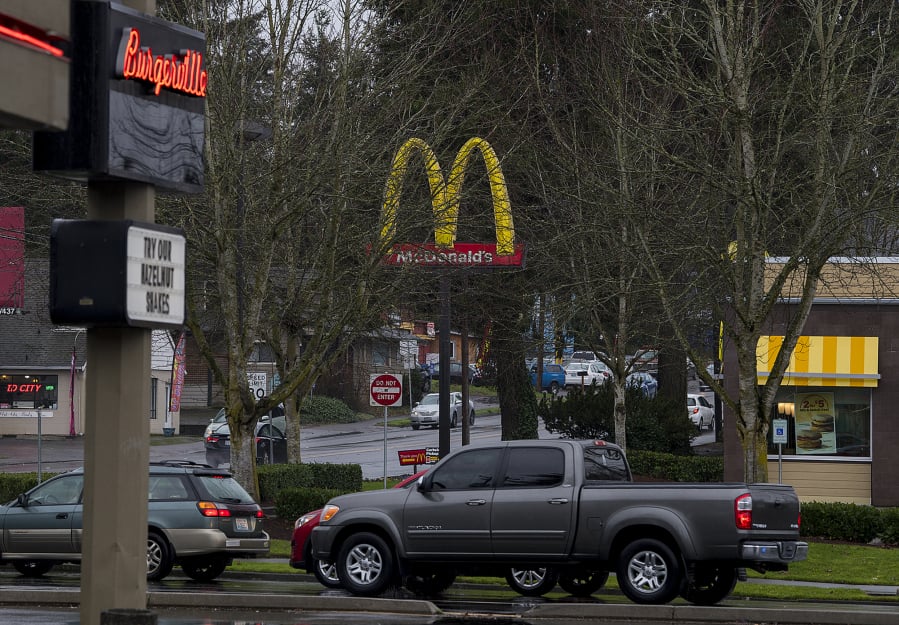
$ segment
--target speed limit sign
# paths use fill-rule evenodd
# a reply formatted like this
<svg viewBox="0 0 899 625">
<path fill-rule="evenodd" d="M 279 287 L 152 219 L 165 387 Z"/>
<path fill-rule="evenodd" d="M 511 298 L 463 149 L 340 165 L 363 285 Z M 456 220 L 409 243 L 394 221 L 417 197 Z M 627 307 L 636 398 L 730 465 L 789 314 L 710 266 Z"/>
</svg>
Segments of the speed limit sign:
<svg viewBox="0 0 899 625">
<path fill-rule="evenodd" d="M 249 387 L 255 399 L 258 401 L 264 398 L 267 394 L 267 376 L 266 372 L 248 372 L 247 375 Z"/>
</svg>

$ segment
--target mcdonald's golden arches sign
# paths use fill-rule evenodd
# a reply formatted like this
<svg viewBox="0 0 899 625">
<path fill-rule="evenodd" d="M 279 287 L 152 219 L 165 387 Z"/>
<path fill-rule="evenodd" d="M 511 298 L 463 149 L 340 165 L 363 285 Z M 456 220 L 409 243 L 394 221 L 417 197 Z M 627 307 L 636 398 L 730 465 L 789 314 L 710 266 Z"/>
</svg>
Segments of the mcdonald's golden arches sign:
<svg viewBox="0 0 899 625">
<path fill-rule="evenodd" d="M 387 249 L 384 260 L 386 264 L 443 267 L 519 267 L 523 265 L 524 245 L 515 243 L 514 228 L 508 192 L 500 164 L 495 152 L 486 140 L 475 137 L 467 141 L 458 152 L 453 162 L 448 183 L 433 150 L 420 138 L 410 138 L 397 151 L 388 177 L 381 217 L 381 242 Z M 480 152 L 486 165 L 493 204 L 496 239 L 496 243 L 465 243 L 456 241 L 460 198 L 466 170 L 474 152 Z M 394 243 L 400 198 L 410 159 L 416 152 L 422 155 L 431 195 L 435 227 L 435 243 Z"/>
</svg>

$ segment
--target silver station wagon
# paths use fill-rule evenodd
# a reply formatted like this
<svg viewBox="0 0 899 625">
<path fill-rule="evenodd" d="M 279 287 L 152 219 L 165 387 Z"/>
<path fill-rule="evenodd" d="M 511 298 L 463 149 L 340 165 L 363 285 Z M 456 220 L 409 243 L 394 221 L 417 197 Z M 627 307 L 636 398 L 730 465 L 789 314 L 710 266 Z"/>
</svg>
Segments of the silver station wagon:
<svg viewBox="0 0 899 625">
<path fill-rule="evenodd" d="M 147 561 L 148 580 L 158 580 L 167 576 L 177 563 L 187 576 L 199 581 L 208 581 L 217 578 L 235 558 L 250 558 L 268 555 L 271 540 L 263 528 L 264 512 L 248 493 L 225 471 L 186 461 L 151 463 L 149 470 Z M 81 561 L 83 508 L 82 504 L 83 470 L 77 469 L 54 477 L 28 491 L 0 508 L 0 563 L 9 563 L 24 576 L 37 577 L 49 572 L 56 564 Z"/>
</svg>

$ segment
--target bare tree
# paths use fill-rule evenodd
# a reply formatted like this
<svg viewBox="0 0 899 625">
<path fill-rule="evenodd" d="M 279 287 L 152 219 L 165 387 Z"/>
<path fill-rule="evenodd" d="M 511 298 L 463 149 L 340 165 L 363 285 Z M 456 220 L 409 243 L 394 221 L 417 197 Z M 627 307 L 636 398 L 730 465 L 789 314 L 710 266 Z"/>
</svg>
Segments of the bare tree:
<svg viewBox="0 0 899 625">
<path fill-rule="evenodd" d="M 895 183 L 896 135 L 892 120 L 896 111 L 897 59 L 895 3 L 830 0 L 805 0 L 793 3 L 738 0 L 645 3 L 629 14 L 630 50 L 640 65 L 642 80 L 671 101 L 678 118 L 668 127 L 651 126 L 635 115 L 624 121 L 676 169 L 662 183 L 672 191 L 652 205 L 648 218 L 668 224 L 666 236 L 640 231 L 645 260 L 678 338 L 694 357 L 678 302 L 692 288 L 695 303 L 714 311 L 714 318 L 723 320 L 725 337 L 737 354 L 738 389 L 733 396 L 699 366 L 699 373 L 733 411 L 744 452 L 743 475 L 748 481 L 766 481 L 768 416 L 788 362 L 814 300 L 821 271 L 831 256 L 869 248 L 866 234 L 879 219 L 879 202 Z M 787 285 L 798 301 L 785 331 L 783 346 L 765 385 L 756 385 L 756 344 Z M 671 247 L 686 245 L 678 255 L 685 274 L 694 278 L 688 286 L 671 281 Z M 766 262 L 769 254 L 784 260 L 776 265 Z"/>
</svg>

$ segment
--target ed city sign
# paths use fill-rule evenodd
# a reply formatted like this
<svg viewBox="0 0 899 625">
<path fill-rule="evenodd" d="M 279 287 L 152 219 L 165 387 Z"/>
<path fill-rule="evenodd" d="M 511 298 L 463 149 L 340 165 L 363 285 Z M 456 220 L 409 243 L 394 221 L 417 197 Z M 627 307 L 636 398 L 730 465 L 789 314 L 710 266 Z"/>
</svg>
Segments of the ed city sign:
<svg viewBox="0 0 899 625">
<path fill-rule="evenodd" d="M 402 381 L 398 376 L 391 374 L 372 374 L 370 377 L 370 405 L 389 407 L 402 405 Z"/>
</svg>

